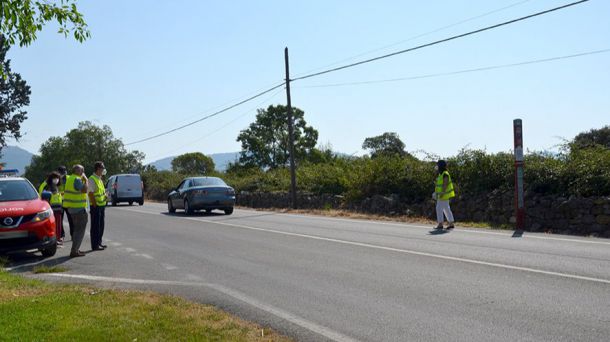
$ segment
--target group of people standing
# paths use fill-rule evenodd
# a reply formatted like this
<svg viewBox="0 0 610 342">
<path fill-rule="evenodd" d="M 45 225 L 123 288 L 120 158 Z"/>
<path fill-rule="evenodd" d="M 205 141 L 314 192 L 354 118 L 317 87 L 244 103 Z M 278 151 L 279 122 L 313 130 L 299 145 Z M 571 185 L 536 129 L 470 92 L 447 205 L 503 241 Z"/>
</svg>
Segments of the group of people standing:
<svg viewBox="0 0 610 342">
<path fill-rule="evenodd" d="M 56 234 L 58 246 L 63 246 L 65 235 L 63 227 L 63 215 L 67 216 L 72 243 L 70 257 L 80 257 L 86 255 L 80 249 L 85 233 L 90 214 L 91 220 L 90 231 L 91 249 L 95 251 L 107 248 L 102 242 L 105 224 L 105 209 L 107 202 L 107 193 L 102 178 L 107 173 L 103 162 L 99 161 L 94 164 L 94 173 L 88 178 L 86 177 L 84 167 L 77 164 L 72 167 L 72 173 L 68 176 L 66 167 L 60 166 L 57 170 L 50 173 L 45 181 L 39 186 L 39 193 L 41 197 L 49 202 L 54 213 L 56 224 Z"/>
</svg>

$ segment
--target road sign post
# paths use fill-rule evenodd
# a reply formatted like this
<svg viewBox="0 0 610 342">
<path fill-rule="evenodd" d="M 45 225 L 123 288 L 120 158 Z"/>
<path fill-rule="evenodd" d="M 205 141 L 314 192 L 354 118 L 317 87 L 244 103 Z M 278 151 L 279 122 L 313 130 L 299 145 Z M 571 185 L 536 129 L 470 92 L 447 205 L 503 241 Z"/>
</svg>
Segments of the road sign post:
<svg viewBox="0 0 610 342">
<path fill-rule="evenodd" d="M 513 121 L 514 137 L 514 147 L 515 169 L 515 205 L 516 227 L 516 231 L 523 231 L 525 224 L 525 214 L 524 191 L 524 162 L 523 139 L 522 119 L 516 119 Z"/>
</svg>

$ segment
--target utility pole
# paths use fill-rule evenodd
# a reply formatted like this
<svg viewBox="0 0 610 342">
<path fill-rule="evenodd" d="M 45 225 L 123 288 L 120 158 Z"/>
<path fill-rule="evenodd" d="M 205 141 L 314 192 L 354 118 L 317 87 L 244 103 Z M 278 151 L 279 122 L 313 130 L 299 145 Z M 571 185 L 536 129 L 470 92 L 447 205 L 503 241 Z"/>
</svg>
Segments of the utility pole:
<svg viewBox="0 0 610 342">
<path fill-rule="evenodd" d="M 291 196 L 292 208 L 297 209 L 296 177 L 294 157 L 294 136 L 293 117 L 291 101 L 290 83 L 289 66 L 289 60 L 288 49 L 286 46 L 285 51 L 285 63 L 286 79 L 287 111 L 288 120 L 289 142 L 289 156 L 290 164 L 291 186 Z"/>
</svg>

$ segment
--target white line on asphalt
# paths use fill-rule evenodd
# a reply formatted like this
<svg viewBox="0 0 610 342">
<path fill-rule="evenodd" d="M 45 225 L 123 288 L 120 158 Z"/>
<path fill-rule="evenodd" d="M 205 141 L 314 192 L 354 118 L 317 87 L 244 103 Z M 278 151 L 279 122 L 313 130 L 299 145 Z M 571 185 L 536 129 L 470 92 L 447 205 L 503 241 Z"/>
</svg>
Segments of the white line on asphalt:
<svg viewBox="0 0 610 342">
<path fill-rule="evenodd" d="M 327 220 L 352 223 L 356 222 L 361 223 L 409 228 L 427 229 L 429 230 L 433 227 L 406 223 L 392 222 L 384 222 L 372 220 L 354 219 L 347 219 L 323 216 L 298 214 L 272 212 L 274 215 L 291 217 L 308 218 L 320 220 Z M 578 239 L 531 235 L 532 233 L 525 232 L 520 238 L 523 239 L 534 239 L 549 240 L 569 242 L 591 244 L 610 245 L 610 242 L 594 240 Z M 477 234 L 497 235 L 507 237 L 511 237 L 512 233 L 493 232 L 485 230 L 470 229 L 462 228 L 456 228 L 454 232 L 472 233 Z M 143 213 L 153 214 L 157 214 L 157 212 L 153 212 L 134 209 L 120 208 L 121 210 L 125 210 Z M 256 213 L 264 213 L 268 211 L 260 211 L 245 209 L 238 209 L 241 211 Z"/>
<path fill-rule="evenodd" d="M 171 281 L 108 277 L 73 274 L 56 274 L 51 273 L 44 275 L 46 276 L 87 280 L 120 283 L 148 285 L 166 285 L 196 287 L 207 287 L 234 298 L 287 321 L 302 327 L 335 341 L 346 342 L 351 342 L 356 340 L 325 327 L 317 324 L 278 308 L 264 303 L 235 290 L 216 284 L 206 283 Z"/>
<path fill-rule="evenodd" d="M 276 230 L 229 223 L 210 220 L 205 220 L 188 217 L 178 217 L 187 220 L 222 225 L 239 228 L 277 234 L 306 238 L 343 244 L 389 251 L 407 254 L 431 257 L 441 259 L 494 267 L 535 273 L 588 281 L 610 284 L 610 280 L 606 279 L 596 278 L 577 275 L 530 268 L 497 263 L 488 262 L 477 260 L 436 254 L 405 249 L 396 248 L 338 239 L 322 237 L 313 235 L 287 232 Z M 149 212 L 141 211 L 136 212 L 148 214 L 155 214 Z M 127 209 L 130 211 L 135 211 L 137 210 Z"/>
<path fill-rule="evenodd" d="M 126 247 L 125 250 L 129 253 L 135 253 L 136 251 L 135 249 L 128 247 Z"/>
<path fill-rule="evenodd" d="M 161 266 L 162 266 L 167 270 L 175 270 L 179 268 L 170 264 L 162 263 L 161 262 Z"/>
<path fill-rule="evenodd" d="M 122 244 L 123 243 L 115 242 L 110 242 L 111 245 L 115 247 L 121 246 Z"/>
<path fill-rule="evenodd" d="M 143 253 L 139 254 L 136 254 L 134 255 L 139 256 L 145 258 L 149 260 L 151 260 L 155 259 L 151 256 L 147 254 Z"/>
</svg>

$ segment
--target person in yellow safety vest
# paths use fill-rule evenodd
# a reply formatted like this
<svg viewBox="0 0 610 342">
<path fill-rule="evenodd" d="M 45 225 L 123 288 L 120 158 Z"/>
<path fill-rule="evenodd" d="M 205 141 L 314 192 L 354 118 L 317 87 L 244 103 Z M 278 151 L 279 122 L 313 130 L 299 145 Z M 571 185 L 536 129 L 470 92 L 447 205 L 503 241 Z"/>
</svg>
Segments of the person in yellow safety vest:
<svg viewBox="0 0 610 342">
<path fill-rule="evenodd" d="M 447 229 L 449 230 L 454 228 L 454 218 L 449 203 L 451 198 L 455 197 L 455 193 L 453 183 L 450 175 L 447 169 L 447 163 L 443 160 L 439 160 L 435 168 L 438 173 L 435 184 L 435 192 L 433 193 L 433 197 L 436 201 L 437 224 L 436 229 L 443 229 L 444 216 L 446 216 L 448 223 Z"/>
<path fill-rule="evenodd" d="M 48 184 L 47 179 L 40 184 L 40 185 L 38 189 L 39 198 L 42 198 L 42 192 L 46 189 Z"/>
<path fill-rule="evenodd" d="M 62 165 L 57 168 L 57 172 L 59 173 L 61 178 L 60 177 L 59 191 L 61 192 L 62 196 L 64 195 L 66 179 L 67 177 L 67 170 L 65 166 Z M 62 217 L 61 219 L 63 223 L 63 219 L 64 213 L 68 220 L 69 226 L 70 236 L 72 236 L 73 230 L 73 225 L 71 217 L 67 211 L 68 210 L 62 210 Z M 62 234 L 61 238 L 63 239 L 65 236 L 65 231 L 63 228 L 63 224 L 62 226 Z"/>
<path fill-rule="evenodd" d="M 99 161 L 94 164 L 94 173 L 89 178 L 89 185 L 90 213 L 91 217 L 90 236 L 92 250 L 103 250 L 108 247 L 102 243 L 102 239 L 105 226 L 105 209 L 107 202 L 107 195 L 102 178 L 106 173 L 106 169 L 103 162 Z"/>
<path fill-rule="evenodd" d="M 80 257 L 86 254 L 79 250 L 86 231 L 86 227 L 88 220 L 87 205 L 88 180 L 84 172 L 84 167 L 81 165 L 74 165 L 72 174 L 66 177 L 66 181 L 63 202 L 63 206 L 68 211 L 72 218 L 73 224 L 72 244 L 70 257 Z"/>
<path fill-rule="evenodd" d="M 40 192 L 42 196 L 42 191 L 48 191 L 51 195 L 49 201 L 55 217 L 56 227 L 56 232 L 57 244 L 62 247 L 63 243 L 62 234 L 63 227 L 62 223 L 63 207 L 63 197 L 61 192 L 59 188 L 61 176 L 58 172 L 51 172 L 47 177 L 46 181 L 42 183 L 45 185 L 44 189 L 41 185 Z"/>
</svg>

